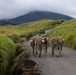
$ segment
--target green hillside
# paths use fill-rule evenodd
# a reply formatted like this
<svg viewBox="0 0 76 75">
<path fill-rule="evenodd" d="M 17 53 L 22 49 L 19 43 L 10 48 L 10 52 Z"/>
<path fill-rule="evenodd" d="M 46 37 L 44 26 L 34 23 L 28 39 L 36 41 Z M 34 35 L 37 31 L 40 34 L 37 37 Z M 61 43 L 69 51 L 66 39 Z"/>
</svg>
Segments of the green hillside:
<svg viewBox="0 0 76 75">
<path fill-rule="evenodd" d="M 12 40 L 10 38 L 6 37 L 1 37 L 0 40 L 0 75 L 7 75 L 8 71 L 9 73 L 10 67 L 11 65 L 12 67 L 11 62 L 13 65 L 13 59 L 15 55 L 16 50 L 16 46 Z M 12 60 L 11 61 L 11 59 L 12 59 Z"/>
<path fill-rule="evenodd" d="M 60 32 L 62 34 L 65 39 L 65 46 L 67 46 L 71 48 L 76 49 L 76 19 L 72 19 L 72 20 L 67 21 L 53 29 L 52 31 L 48 33 L 49 38 L 53 37 L 52 36 L 52 35 L 56 35 L 57 36 Z"/>
<path fill-rule="evenodd" d="M 15 55 L 17 54 L 15 54 L 17 46 L 14 42 L 18 42 L 16 41 L 20 40 L 20 37 L 17 37 L 18 34 L 19 36 L 26 35 L 26 34 L 31 32 L 35 33 L 38 33 L 40 29 L 40 28 L 44 28 L 45 30 L 52 29 L 51 31 L 47 33 L 48 36 L 51 40 L 52 35 L 56 35 L 57 36 L 60 32 L 65 39 L 65 46 L 67 46 L 71 48 L 76 49 L 76 19 L 71 19 L 73 20 L 65 21 L 65 22 L 62 20 L 41 20 L 33 22 L 23 23 L 25 24 L 17 25 L 13 26 L 13 25 L 4 26 L 0 26 L 0 75 L 5 75 L 9 73 L 9 75 L 11 75 L 15 66 L 17 62 L 17 58 L 19 58 L 19 57 L 18 55 L 15 59 Z M 4 36 L 11 35 L 14 34 L 11 38 L 13 39 L 11 39 L 8 37 L 1 37 Z M 17 35 L 15 35 L 16 33 Z"/>
<path fill-rule="evenodd" d="M 14 25 L 16 26 L 11 25 L 5 26 L 0 26 L 0 36 L 4 36 L 14 34 L 16 34 L 20 36 L 22 35 L 26 35 L 26 34 L 31 32 L 35 33 L 39 32 L 40 28 L 44 28 L 46 30 L 52 28 L 52 27 L 57 25 L 57 22 L 59 24 L 63 22 L 62 20 L 38 20 L 40 21 L 30 22 L 19 25 Z M 53 26 L 53 24 L 54 24 L 54 25 Z"/>
<path fill-rule="evenodd" d="M 61 33 L 65 39 L 65 45 L 71 48 L 76 49 L 76 19 L 74 19 L 67 21 L 64 22 L 63 20 L 50 20 L 44 19 L 46 20 L 41 20 L 33 22 L 23 23 L 25 24 L 17 25 L 13 26 L 13 25 L 4 26 L 0 26 L 0 36 L 5 36 L 13 34 L 17 34 L 17 35 L 21 36 L 25 35 L 24 36 L 29 33 L 31 32 L 36 33 L 38 33 L 40 29 L 40 28 L 44 28 L 45 30 L 53 28 L 51 32 L 48 33 L 49 38 L 51 39 L 51 37 L 54 33 L 54 35 L 59 35 L 57 34 Z"/>
</svg>

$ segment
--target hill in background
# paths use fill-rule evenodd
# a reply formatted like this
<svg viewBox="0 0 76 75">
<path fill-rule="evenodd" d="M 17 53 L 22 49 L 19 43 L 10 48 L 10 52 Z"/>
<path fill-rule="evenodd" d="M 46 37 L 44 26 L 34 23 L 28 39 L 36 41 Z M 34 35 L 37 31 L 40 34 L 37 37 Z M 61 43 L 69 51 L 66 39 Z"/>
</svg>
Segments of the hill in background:
<svg viewBox="0 0 76 75">
<path fill-rule="evenodd" d="M 65 15 L 64 15 L 56 13 L 43 11 L 34 11 L 36 12 L 31 12 L 27 14 L 17 17 L 13 19 L 8 20 L 5 22 L 9 22 L 15 24 L 21 24 L 27 22 L 37 21 L 38 20 L 45 19 L 58 20 L 62 19 L 67 20 L 69 20 L 73 18 Z"/>
<path fill-rule="evenodd" d="M 32 22 L 24 23 L 20 25 L 15 25 L 14 27 L 14 25 L 0 26 L 0 36 L 5 36 L 13 34 L 17 34 L 17 35 L 21 36 L 25 35 L 29 33 L 39 33 L 40 29 L 40 28 L 44 28 L 46 30 L 50 29 L 64 22 L 63 20 L 52 20 L 44 19 L 46 20 L 41 20 Z"/>
<path fill-rule="evenodd" d="M 16 25 L 14 24 L 9 22 L 3 21 L 5 20 L 0 20 L 0 26 L 4 26 L 8 25 L 12 24 L 10 25 Z"/>
</svg>

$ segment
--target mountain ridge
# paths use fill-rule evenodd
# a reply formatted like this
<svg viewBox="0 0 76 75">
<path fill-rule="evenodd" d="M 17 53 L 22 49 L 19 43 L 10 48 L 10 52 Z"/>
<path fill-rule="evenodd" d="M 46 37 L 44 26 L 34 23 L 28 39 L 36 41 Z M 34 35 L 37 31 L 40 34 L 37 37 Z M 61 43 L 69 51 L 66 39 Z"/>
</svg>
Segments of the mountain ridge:
<svg viewBox="0 0 76 75">
<path fill-rule="evenodd" d="M 9 22 L 15 24 L 22 24 L 23 23 L 35 21 L 43 19 L 47 19 L 58 20 L 63 19 L 68 20 L 72 19 L 72 17 L 64 15 L 57 13 L 44 11 L 33 11 L 35 12 L 30 12 L 27 14 L 14 18 L 6 21 L 7 22 Z"/>
</svg>

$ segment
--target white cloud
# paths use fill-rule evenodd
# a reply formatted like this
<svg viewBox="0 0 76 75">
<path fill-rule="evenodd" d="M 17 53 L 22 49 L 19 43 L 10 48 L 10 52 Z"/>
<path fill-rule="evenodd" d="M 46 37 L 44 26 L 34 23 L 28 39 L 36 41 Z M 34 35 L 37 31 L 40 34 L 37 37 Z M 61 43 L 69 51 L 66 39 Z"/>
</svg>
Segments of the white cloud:
<svg viewBox="0 0 76 75">
<path fill-rule="evenodd" d="M 31 11 L 38 11 L 36 10 L 44 11 L 48 11 L 55 12 L 67 15 L 71 16 L 76 18 L 76 0 L 0 0 L 0 19 L 2 19 L 13 18 L 27 13 Z"/>
</svg>

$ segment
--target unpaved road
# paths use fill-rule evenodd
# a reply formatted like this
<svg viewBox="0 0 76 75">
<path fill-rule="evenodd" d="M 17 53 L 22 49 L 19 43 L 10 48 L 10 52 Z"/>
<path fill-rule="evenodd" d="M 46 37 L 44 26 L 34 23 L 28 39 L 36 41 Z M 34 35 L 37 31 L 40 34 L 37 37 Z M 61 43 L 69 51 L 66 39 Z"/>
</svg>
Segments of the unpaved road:
<svg viewBox="0 0 76 75">
<path fill-rule="evenodd" d="M 48 48 L 48 52 L 46 57 L 45 58 L 44 53 L 42 53 L 42 57 L 40 59 L 37 55 L 37 57 L 32 56 L 32 55 L 31 53 L 31 58 L 39 63 L 41 67 L 42 73 L 42 75 L 76 75 L 76 51 L 72 50 L 68 48 L 65 48 L 64 46 L 63 51 L 63 57 L 61 57 L 57 58 L 56 56 L 52 57 L 51 54 L 51 49 Z M 30 49 L 31 49 L 29 42 L 27 43 Z"/>
</svg>

